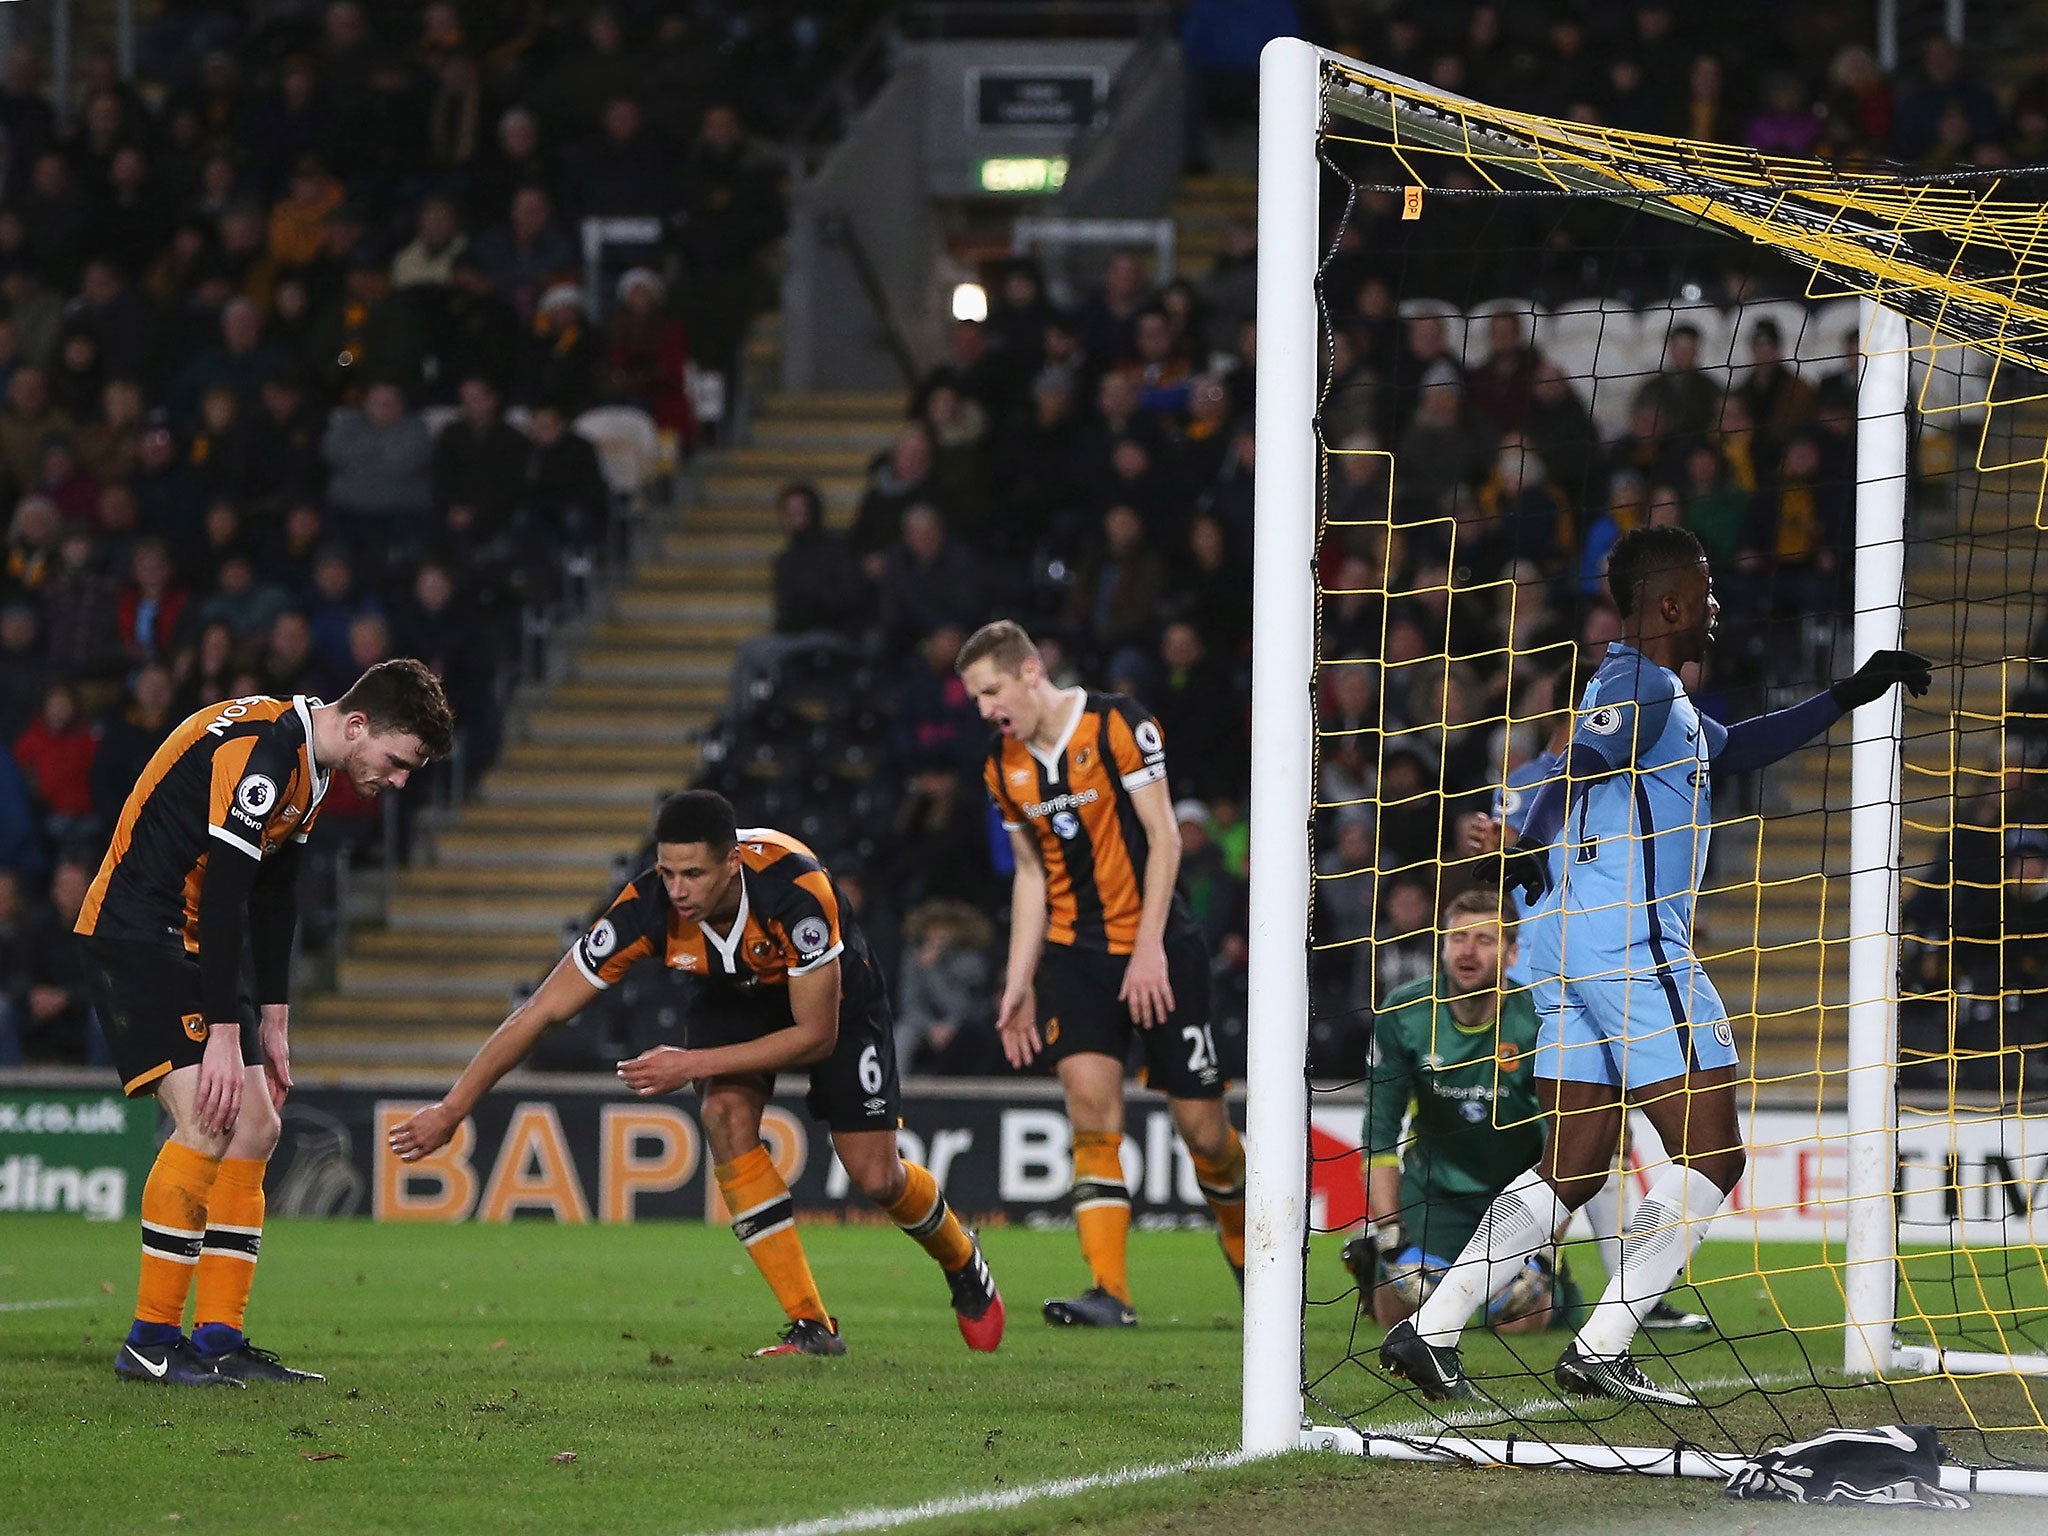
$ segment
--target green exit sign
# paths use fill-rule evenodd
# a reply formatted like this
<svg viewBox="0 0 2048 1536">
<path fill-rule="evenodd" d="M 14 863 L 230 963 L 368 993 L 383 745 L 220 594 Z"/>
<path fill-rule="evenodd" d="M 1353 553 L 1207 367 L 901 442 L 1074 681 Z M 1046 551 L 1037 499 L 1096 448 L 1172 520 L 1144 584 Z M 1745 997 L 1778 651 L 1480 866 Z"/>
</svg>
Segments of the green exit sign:
<svg viewBox="0 0 2048 1536">
<path fill-rule="evenodd" d="M 978 163 L 978 183 L 984 192 L 998 194 L 1040 194 L 1058 191 L 1065 183 L 1069 162 L 1065 156 L 1041 157 L 1003 157 L 982 159 Z"/>
</svg>

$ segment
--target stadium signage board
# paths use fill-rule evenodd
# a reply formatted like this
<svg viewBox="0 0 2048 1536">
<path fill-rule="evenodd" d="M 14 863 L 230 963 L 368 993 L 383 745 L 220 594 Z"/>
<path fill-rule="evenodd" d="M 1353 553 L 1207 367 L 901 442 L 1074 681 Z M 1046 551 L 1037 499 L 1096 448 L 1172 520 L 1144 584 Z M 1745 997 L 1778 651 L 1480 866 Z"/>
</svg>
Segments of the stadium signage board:
<svg viewBox="0 0 2048 1536">
<path fill-rule="evenodd" d="M 1099 126 L 1107 109 L 1109 70 L 1099 66 L 981 66 L 967 70 L 967 128 L 971 131 L 1073 132 Z"/>
<path fill-rule="evenodd" d="M 642 1100 L 594 1080 L 564 1076 L 487 1098 L 444 1150 L 417 1164 L 403 1164 L 387 1150 L 387 1132 L 439 1092 L 402 1093 L 387 1088 L 301 1087 L 286 1101 L 283 1136 L 266 1180 L 271 1209 L 281 1215 L 368 1215 L 383 1221 L 442 1222 L 547 1219 L 573 1223 L 673 1219 L 725 1220 L 693 1097 Z M 929 1167 L 970 1225 L 1067 1223 L 1071 1127 L 1046 1083 L 922 1088 L 906 1085 L 903 1154 Z M 1134 1092 L 1128 1107 L 1125 1169 L 1140 1227 L 1201 1226 L 1210 1221 L 1190 1161 L 1175 1135 L 1163 1098 Z M 764 1114 L 763 1139 L 792 1189 L 800 1217 L 816 1223 L 883 1219 L 850 1184 L 822 1126 L 808 1117 L 799 1093 L 779 1094 Z"/>
<path fill-rule="evenodd" d="M 20 1212 L 75 1214 L 91 1220 L 121 1220 L 137 1213 L 142 1186 L 158 1149 L 156 1104 L 151 1099 L 129 1100 L 116 1093 L 29 1088 L 0 1090 L 0 1214 Z"/>
</svg>

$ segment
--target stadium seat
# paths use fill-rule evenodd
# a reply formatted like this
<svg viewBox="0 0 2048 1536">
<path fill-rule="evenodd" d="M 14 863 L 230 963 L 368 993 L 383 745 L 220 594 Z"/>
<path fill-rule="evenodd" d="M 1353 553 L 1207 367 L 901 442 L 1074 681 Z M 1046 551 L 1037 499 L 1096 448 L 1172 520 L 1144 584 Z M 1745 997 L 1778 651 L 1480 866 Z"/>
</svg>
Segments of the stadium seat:
<svg viewBox="0 0 2048 1536">
<path fill-rule="evenodd" d="M 572 429 L 596 446 L 603 475 L 615 496 L 630 497 L 640 493 L 654 480 L 660 465 L 659 435 L 653 419 L 644 411 L 632 406 L 610 405 L 587 410 L 574 420 Z"/>
</svg>

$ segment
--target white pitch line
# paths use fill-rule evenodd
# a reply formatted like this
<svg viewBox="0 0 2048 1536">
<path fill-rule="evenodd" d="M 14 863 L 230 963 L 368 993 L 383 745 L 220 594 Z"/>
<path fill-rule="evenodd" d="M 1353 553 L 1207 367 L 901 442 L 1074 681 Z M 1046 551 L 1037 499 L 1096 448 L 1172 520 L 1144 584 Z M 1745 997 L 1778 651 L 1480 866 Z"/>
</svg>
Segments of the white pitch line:
<svg viewBox="0 0 2048 1536">
<path fill-rule="evenodd" d="M 799 1522 L 724 1532 L 719 1536 L 844 1536 L 849 1533 L 885 1530 L 920 1521 L 951 1516 L 1008 1510 L 1041 1500 L 1058 1499 L 1101 1489 L 1129 1486 L 1189 1472 L 1226 1468 L 1246 1460 L 1241 1452 L 1219 1452 L 1168 1463 L 1146 1465 L 1022 1485 L 996 1492 L 955 1495 L 894 1508 L 871 1508 Z"/>
<path fill-rule="evenodd" d="M 92 1304 L 92 1298 L 63 1298 L 57 1299 L 13 1301 L 0 1301 L 0 1312 L 23 1312 L 51 1310 Z"/>
</svg>

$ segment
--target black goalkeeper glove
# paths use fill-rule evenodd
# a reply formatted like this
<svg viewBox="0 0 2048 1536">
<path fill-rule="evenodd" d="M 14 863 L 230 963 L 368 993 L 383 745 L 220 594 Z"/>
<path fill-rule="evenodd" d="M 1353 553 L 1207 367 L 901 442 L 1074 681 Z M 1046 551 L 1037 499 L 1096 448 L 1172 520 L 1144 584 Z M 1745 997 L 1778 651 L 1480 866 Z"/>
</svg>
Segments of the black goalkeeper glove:
<svg viewBox="0 0 2048 1536">
<path fill-rule="evenodd" d="M 1515 848 L 1501 853 L 1484 857 L 1476 862 L 1473 871 L 1474 881 L 1478 886 L 1520 890 L 1525 905 L 1534 905 L 1551 887 L 1547 860 L 1542 850 Z"/>
<path fill-rule="evenodd" d="M 1924 696 L 1932 686 L 1932 663 L 1926 658 L 1907 650 L 1882 650 L 1873 653 L 1852 676 L 1833 682 L 1830 692 L 1838 706 L 1846 712 L 1878 699 L 1895 685 L 1904 685 L 1914 697 Z"/>
</svg>

